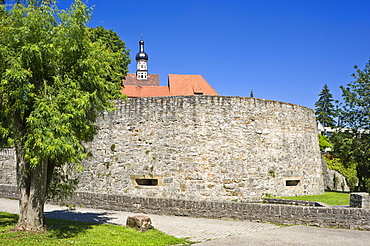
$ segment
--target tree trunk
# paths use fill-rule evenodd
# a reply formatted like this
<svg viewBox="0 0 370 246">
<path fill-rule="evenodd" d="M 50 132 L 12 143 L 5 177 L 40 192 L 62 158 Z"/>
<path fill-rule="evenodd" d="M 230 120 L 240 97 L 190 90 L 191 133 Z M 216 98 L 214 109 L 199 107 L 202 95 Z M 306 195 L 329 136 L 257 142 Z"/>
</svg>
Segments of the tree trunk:
<svg viewBox="0 0 370 246">
<path fill-rule="evenodd" d="M 47 170 L 47 162 L 46 160 L 33 167 L 30 166 L 25 159 L 21 144 L 15 144 L 17 160 L 17 182 L 19 194 L 19 207 L 20 213 L 18 222 L 14 229 L 14 230 L 35 231 L 45 230 L 44 215 L 44 207 L 46 192 Z"/>
</svg>

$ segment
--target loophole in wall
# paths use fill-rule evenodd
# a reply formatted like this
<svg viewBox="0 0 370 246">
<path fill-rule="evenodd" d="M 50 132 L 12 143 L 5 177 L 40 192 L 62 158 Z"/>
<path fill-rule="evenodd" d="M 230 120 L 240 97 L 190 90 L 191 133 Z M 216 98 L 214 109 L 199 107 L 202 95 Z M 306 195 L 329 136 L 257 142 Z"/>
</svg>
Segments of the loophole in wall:
<svg viewBox="0 0 370 246">
<path fill-rule="evenodd" d="M 302 187 L 303 177 L 301 176 L 285 176 L 287 177 L 283 177 L 283 182 L 285 183 L 283 183 L 285 187 L 293 187 L 291 188 L 295 187 L 300 188 Z"/>
<path fill-rule="evenodd" d="M 298 186 L 300 182 L 300 180 L 286 180 L 286 181 L 285 185 L 288 186 Z"/>
<path fill-rule="evenodd" d="M 163 178 L 162 176 L 146 175 L 133 175 L 131 176 L 132 184 L 133 184 L 135 188 L 153 188 L 164 185 L 163 184 Z"/>
<path fill-rule="evenodd" d="M 148 186 L 157 186 L 158 184 L 158 179 L 135 179 L 135 183 L 136 181 L 137 185 Z"/>
</svg>

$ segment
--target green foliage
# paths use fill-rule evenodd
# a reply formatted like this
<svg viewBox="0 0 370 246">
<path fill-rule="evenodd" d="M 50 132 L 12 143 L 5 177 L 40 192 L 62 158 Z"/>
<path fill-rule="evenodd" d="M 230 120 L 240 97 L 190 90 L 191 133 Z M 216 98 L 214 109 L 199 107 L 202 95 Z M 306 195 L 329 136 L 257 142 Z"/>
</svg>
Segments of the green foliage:
<svg viewBox="0 0 370 246">
<path fill-rule="evenodd" d="M 122 74 L 127 74 L 128 70 L 128 65 L 131 61 L 129 56 L 129 52 L 126 48 L 125 44 L 117 34 L 112 29 L 108 30 L 104 29 L 105 28 L 101 26 L 94 28 L 89 28 L 89 36 L 92 42 L 99 42 L 105 46 L 107 50 L 108 50 L 116 55 L 114 62 L 110 64 L 116 73 L 114 75 L 119 77 L 113 78 L 115 77 L 107 77 L 106 79 L 110 81 L 113 80 L 122 80 Z"/>
<path fill-rule="evenodd" d="M 0 245 L 70 245 L 74 244 L 79 245 L 116 245 L 135 246 L 140 245 L 144 246 L 167 245 L 188 245 L 191 243 L 185 239 L 180 239 L 167 235 L 160 231 L 154 229 L 144 233 L 140 232 L 121 226 L 102 224 L 87 223 L 46 218 L 46 222 L 50 229 L 48 232 L 35 234 L 24 232 L 7 232 L 17 221 L 18 217 L 17 215 L 0 212 Z"/>
<path fill-rule="evenodd" d="M 322 202 L 329 205 L 333 206 L 338 205 L 349 205 L 350 203 L 350 195 L 349 193 L 337 192 L 333 192 L 327 191 L 323 194 L 319 195 L 307 195 L 303 196 L 287 197 L 279 197 L 277 198 L 285 199 L 300 200 L 311 201 Z"/>
<path fill-rule="evenodd" d="M 122 79 L 127 71 L 129 59 L 123 42 L 115 35 L 114 44 L 120 48 L 112 49 L 107 40 L 103 41 L 86 26 L 91 17 L 91 10 L 80 0 L 75 0 L 68 10 L 59 10 L 55 1 L 26 0 L 21 3 L 6 6 L 0 4 L 0 140 L 12 139 L 17 153 L 17 181 L 20 189 L 21 213 L 19 227 L 31 227 L 36 230 L 42 227 L 42 210 L 46 192 L 51 198 L 54 194 L 63 197 L 72 193 L 77 183 L 72 171 L 82 169 L 79 164 L 87 155 L 82 142 L 91 141 L 98 130 L 95 121 L 105 111 L 114 111 L 114 100 L 123 98 L 121 93 Z M 105 33 L 104 29 L 100 27 L 100 33 Z M 28 212 L 38 210 L 37 214 Z M 113 32 L 109 31 L 110 35 L 114 36 Z"/>
<path fill-rule="evenodd" d="M 334 119 L 337 115 L 336 111 L 333 104 L 331 103 L 334 101 L 329 89 L 327 85 L 325 84 L 323 88 L 323 89 L 319 95 L 319 99 L 315 104 L 315 114 L 317 119 L 322 125 L 327 127 L 331 127 L 335 126 L 335 122 L 336 123 Z"/>
<path fill-rule="evenodd" d="M 342 95 L 344 104 L 341 110 L 341 120 L 343 125 L 348 128 L 357 130 L 362 129 L 370 129 L 370 107 L 369 109 L 370 101 L 370 66 L 368 62 L 362 72 L 356 65 L 355 67 L 357 74 L 352 74 L 352 77 L 356 80 L 346 85 L 347 87 L 341 86 L 342 91 Z M 357 134 L 361 132 L 353 133 Z"/>
<path fill-rule="evenodd" d="M 332 148 L 332 144 L 331 144 L 329 139 L 327 139 L 329 138 L 323 135 L 319 134 L 318 133 L 319 146 L 321 151 L 323 151 L 328 148 Z"/>
<path fill-rule="evenodd" d="M 341 86 L 342 91 L 343 103 L 340 112 L 341 123 L 344 129 L 340 132 L 334 134 L 331 139 L 334 146 L 333 153 L 336 157 L 340 158 L 344 166 L 347 167 L 351 165 L 355 165 L 359 184 L 358 190 L 363 191 L 370 191 L 370 136 L 369 132 L 370 126 L 370 66 L 368 62 L 363 70 L 361 70 L 355 65 L 356 73 L 351 75 L 355 80 L 345 86 Z"/>
<path fill-rule="evenodd" d="M 356 163 L 349 164 L 348 162 L 346 166 L 341 162 L 342 161 L 338 158 L 334 158 L 333 156 L 327 155 L 329 156 L 324 156 L 325 162 L 327 163 L 327 167 L 332 170 L 335 170 L 341 173 L 346 178 L 348 186 L 349 186 L 352 191 L 353 191 L 358 182 L 356 167 Z"/>
<path fill-rule="evenodd" d="M 338 180 L 338 176 L 337 178 L 335 173 L 334 172 L 333 181 L 334 190 L 337 190 L 338 186 L 339 178 Z"/>
<path fill-rule="evenodd" d="M 334 147 L 332 152 L 334 156 L 339 158 L 343 165 L 347 169 L 355 169 L 356 171 L 359 188 L 360 191 L 367 191 L 367 183 L 370 178 L 369 171 L 370 159 L 369 145 L 370 147 L 370 136 L 367 134 L 360 134 L 355 130 L 351 131 L 353 132 L 348 131 L 342 132 L 337 132 L 332 135 L 331 139 Z M 352 177 L 348 177 L 348 181 L 352 183 L 356 181 Z"/>
<path fill-rule="evenodd" d="M 274 171 L 273 170 L 269 170 L 268 173 L 271 177 L 275 177 L 276 175 Z"/>
</svg>

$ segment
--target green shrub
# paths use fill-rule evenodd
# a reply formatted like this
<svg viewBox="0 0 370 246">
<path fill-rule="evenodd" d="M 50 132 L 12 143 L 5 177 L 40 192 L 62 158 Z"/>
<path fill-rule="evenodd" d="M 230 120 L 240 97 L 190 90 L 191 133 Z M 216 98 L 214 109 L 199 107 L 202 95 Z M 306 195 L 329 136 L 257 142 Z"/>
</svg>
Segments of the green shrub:
<svg viewBox="0 0 370 246">
<path fill-rule="evenodd" d="M 318 135 L 319 144 L 320 148 L 320 151 L 324 151 L 327 148 L 331 148 L 333 147 L 329 140 L 326 136 L 319 134 Z"/>
<path fill-rule="evenodd" d="M 348 186 L 349 186 L 351 191 L 353 191 L 358 182 L 357 174 L 356 170 L 356 166 L 354 163 L 347 167 L 345 167 L 342 163 L 339 158 L 334 158 L 333 156 L 329 155 L 324 155 L 324 159 L 329 169 L 338 171 L 340 173 L 346 178 Z"/>
</svg>

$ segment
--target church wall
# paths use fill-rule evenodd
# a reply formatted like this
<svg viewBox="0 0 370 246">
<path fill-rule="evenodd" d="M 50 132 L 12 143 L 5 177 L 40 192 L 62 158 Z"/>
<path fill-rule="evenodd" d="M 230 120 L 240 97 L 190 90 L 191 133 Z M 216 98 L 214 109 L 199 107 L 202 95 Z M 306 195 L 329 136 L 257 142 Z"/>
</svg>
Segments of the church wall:
<svg viewBox="0 0 370 246">
<path fill-rule="evenodd" d="M 106 113 L 104 119 L 98 120 L 101 129 L 93 142 L 86 145 L 93 155 L 83 162 L 85 169 L 80 175 L 79 191 L 149 197 L 195 200 L 258 200 L 265 195 L 288 196 L 324 193 L 321 162 L 314 114 L 311 109 L 286 103 L 250 98 L 214 96 L 177 96 L 173 97 L 134 98 L 117 103 L 117 110 L 110 114 Z"/>
</svg>

